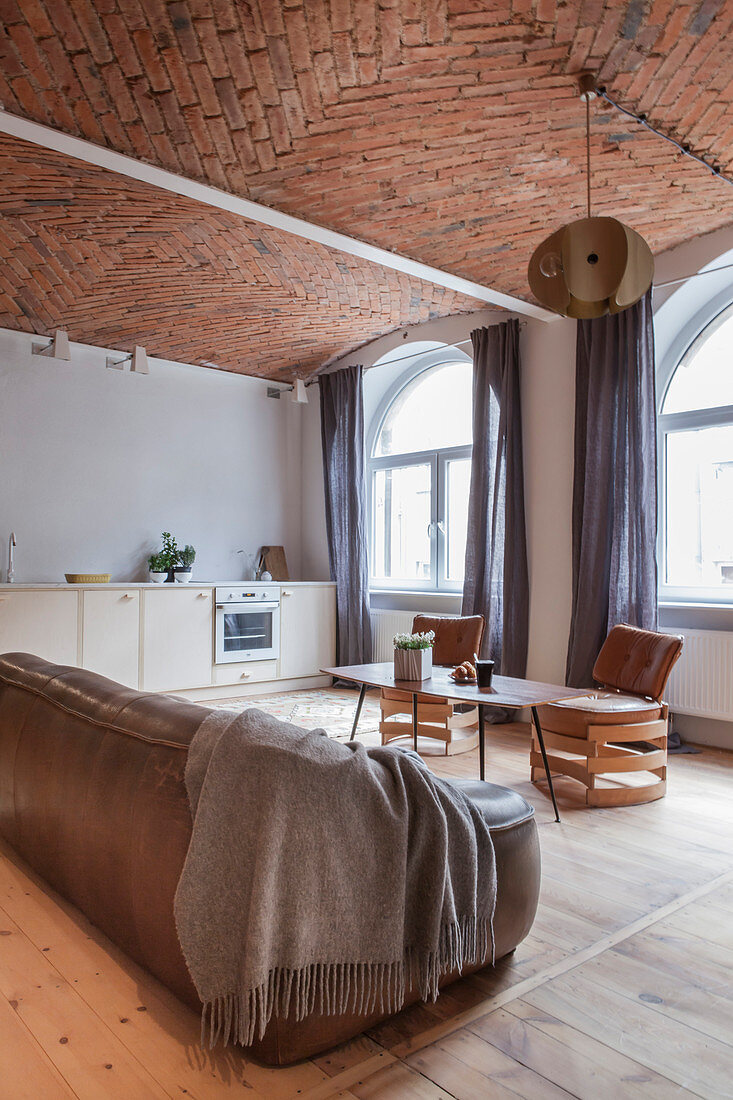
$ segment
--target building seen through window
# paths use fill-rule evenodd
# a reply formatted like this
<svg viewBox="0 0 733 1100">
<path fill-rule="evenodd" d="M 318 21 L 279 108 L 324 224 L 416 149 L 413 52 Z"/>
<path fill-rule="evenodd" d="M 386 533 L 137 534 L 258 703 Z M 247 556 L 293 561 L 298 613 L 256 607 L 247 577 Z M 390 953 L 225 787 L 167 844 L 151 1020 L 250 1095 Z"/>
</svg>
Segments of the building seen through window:
<svg viewBox="0 0 733 1100">
<path fill-rule="evenodd" d="M 733 593 L 733 303 L 705 327 L 683 355 L 671 378 L 663 402 L 659 419 L 662 484 L 663 584 L 676 589 L 716 589 L 728 599 Z"/>
<path fill-rule="evenodd" d="M 447 362 L 422 370 L 393 395 L 382 415 L 369 460 L 370 486 L 370 564 L 372 587 L 460 591 L 463 582 L 471 456 L 472 367 L 470 362 Z"/>
</svg>

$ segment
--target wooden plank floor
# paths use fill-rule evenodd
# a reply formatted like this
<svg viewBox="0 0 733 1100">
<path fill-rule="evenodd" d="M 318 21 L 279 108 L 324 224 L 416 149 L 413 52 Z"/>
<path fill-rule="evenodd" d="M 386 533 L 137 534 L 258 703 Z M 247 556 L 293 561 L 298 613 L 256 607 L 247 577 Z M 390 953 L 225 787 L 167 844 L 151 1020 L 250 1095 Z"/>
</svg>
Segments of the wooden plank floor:
<svg viewBox="0 0 733 1100">
<path fill-rule="evenodd" d="M 528 733 L 523 727 L 502 727 L 488 732 L 488 778 L 517 788 L 536 806 L 543 854 L 543 887 L 539 913 L 531 934 L 508 961 L 449 987 L 435 1005 L 418 1005 L 338 1049 L 303 1065 L 278 1069 L 259 1066 L 234 1050 L 203 1052 L 199 1046 L 199 1019 L 104 939 L 78 912 L 55 896 L 5 848 L 0 848 L 0 1100 L 76 1097 L 91 1100 L 169 1097 L 328 1098 L 492 1098 L 611 1097 L 733 1097 L 733 754 L 714 751 L 671 758 L 667 799 L 641 807 L 587 810 L 570 780 L 556 782 L 563 822 L 555 824 L 547 797 L 528 782 Z M 476 775 L 476 753 L 455 757 L 428 757 L 436 773 L 443 775 Z"/>
</svg>

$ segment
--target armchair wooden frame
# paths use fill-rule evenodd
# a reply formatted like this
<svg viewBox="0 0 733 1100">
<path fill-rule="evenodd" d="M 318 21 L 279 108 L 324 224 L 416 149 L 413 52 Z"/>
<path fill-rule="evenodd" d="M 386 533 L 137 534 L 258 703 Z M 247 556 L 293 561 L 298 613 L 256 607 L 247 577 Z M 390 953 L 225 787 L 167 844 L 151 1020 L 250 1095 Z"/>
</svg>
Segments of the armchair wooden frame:
<svg viewBox="0 0 733 1100">
<path fill-rule="evenodd" d="M 417 736 L 444 742 L 445 755 L 455 755 L 475 749 L 479 743 L 479 716 L 477 706 L 459 711 L 450 699 L 417 695 Z M 453 668 L 466 660 L 473 661 L 474 653 L 479 653 L 485 625 L 483 616 L 431 616 L 418 614 L 414 617 L 412 630 L 421 632 L 431 630 L 435 631 L 434 664 Z M 394 720 L 397 715 L 413 718 L 413 697 L 406 691 L 383 689 L 380 698 L 381 719 L 379 729 L 383 746 L 395 739 L 412 736 L 412 724 Z"/>
<path fill-rule="evenodd" d="M 456 712 L 453 702 L 435 700 L 422 702 L 418 696 L 418 736 L 443 741 L 445 745 L 445 755 L 453 755 L 469 751 L 477 747 L 479 742 L 478 719 L 478 708 L 474 707 L 464 713 Z M 396 715 L 412 715 L 412 704 L 410 698 L 391 699 L 388 692 L 383 691 L 380 700 L 381 718 L 379 729 L 383 746 L 394 739 L 412 736 L 412 725 L 402 721 L 389 721 Z"/>
<path fill-rule="evenodd" d="M 592 675 L 601 688 L 582 697 L 541 707 L 539 715 L 550 771 L 576 779 L 586 787 L 586 805 L 595 807 L 626 806 L 655 801 L 666 794 L 667 762 L 668 707 L 661 697 L 671 672 L 682 651 L 683 637 L 644 630 L 622 624 L 611 629 L 596 661 Z M 534 783 L 544 777 L 545 768 L 536 731 L 533 727 L 530 753 L 531 779 Z M 637 773 L 644 773 L 648 781 L 634 782 L 630 778 Z M 598 785 L 602 779 L 616 785 Z"/>
<path fill-rule="evenodd" d="M 586 742 L 542 728 L 547 750 L 547 758 L 551 771 L 570 776 L 586 786 L 586 805 L 599 807 L 641 804 L 661 798 L 666 794 L 668 706 L 663 703 L 661 717 L 655 721 L 625 725 L 589 725 Z M 597 780 L 603 776 L 611 776 L 640 771 L 646 772 L 657 777 L 647 785 L 621 786 L 617 788 L 601 788 L 596 786 Z M 544 766 L 536 733 L 533 727 L 530 756 L 531 782 L 544 778 Z M 644 751 L 624 746 L 624 742 L 642 742 L 655 746 L 653 750 Z M 552 748 L 572 754 L 572 758 L 558 756 L 552 753 Z"/>
</svg>

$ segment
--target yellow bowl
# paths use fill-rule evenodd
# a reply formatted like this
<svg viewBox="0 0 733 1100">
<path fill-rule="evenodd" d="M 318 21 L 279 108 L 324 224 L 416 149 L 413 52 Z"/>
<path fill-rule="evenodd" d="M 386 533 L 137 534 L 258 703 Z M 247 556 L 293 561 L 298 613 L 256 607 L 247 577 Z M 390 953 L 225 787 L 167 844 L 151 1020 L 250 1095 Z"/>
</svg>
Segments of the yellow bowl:
<svg viewBox="0 0 733 1100">
<path fill-rule="evenodd" d="M 80 573 L 82 574 L 66 573 L 65 578 L 69 584 L 106 584 L 110 582 L 111 578 L 111 574 L 107 573 L 102 574 Z"/>
</svg>

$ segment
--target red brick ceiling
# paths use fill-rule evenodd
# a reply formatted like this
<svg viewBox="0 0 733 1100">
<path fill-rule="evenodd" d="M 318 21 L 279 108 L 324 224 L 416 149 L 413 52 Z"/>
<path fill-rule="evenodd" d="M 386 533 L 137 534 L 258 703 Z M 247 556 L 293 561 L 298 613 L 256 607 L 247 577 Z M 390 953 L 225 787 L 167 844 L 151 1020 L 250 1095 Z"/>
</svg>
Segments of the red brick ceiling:
<svg viewBox="0 0 733 1100">
<path fill-rule="evenodd" d="M 482 302 L 211 207 L 0 134 L 0 326 L 44 333 L 63 326 L 74 341 L 124 349 L 140 344 L 156 356 L 282 380 L 308 375 L 332 358 L 401 325 L 484 307 Z"/>
<path fill-rule="evenodd" d="M 0 100 L 8 110 L 502 290 L 527 298 L 526 263 L 539 239 L 583 210 L 583 113 L 570 75 L 589 67 L 614 97 L 733 170 L 733 4 L 718 0 L 628 0 L 314 0 L 0 0 Z M 733 190 L 610 108 L 595 107 L 593 141 L 595 212 L 613 213 L 646 236 L 655 252 L 733 221 Z M 370 318 L 359 327 L 353 306 L 326 348 L 323 332 L 302 333 L 311 346 L 309 364 L 412 318 L 402 312 L 406 298 L 419 293 L 423 311 L 478 307 L 468 299 L 431 301 L 425 284 L 372 272 L 372 281 L 351 291 L 370 298 Z M 234 223 L 182 203 L 183 217 L 206 224 L 223 295 L 230 275 L 222 240 Z M 191 296 L 214 275 L 197 267 L 180 241 L 178 263 L 190 273 Z M 265 371 L 296 361 L 282 323 L 283 345 Z M 391 297 L 393 281 L 401 283 L 399 309 L 390 301 L 372 314 L 374 292 Z M 101 220 L 89 246 L 124 250 L 126 241 L 107 242 Z M 236 352 L 236 317 L 229 316 L 228 329 L 237 361 L 245 361 L 243 341 Z M 186 343 L 170 305 L 170 344 Z M 311 328 L 313 312 L 294 315 L 292 323 Z M 162 198 L 162 206 L 174 222 L 177 201 Z M 137 339 L 136 305 L 125 320 Z M 299 262 L 318 248 L 300 242 Z M 260 230 L 239 226 L 247 240 Z M 115 216 L 112 233 L 127 229 Z M 138 197 L 138 185 L 123 185 Z"/>
</svg>

